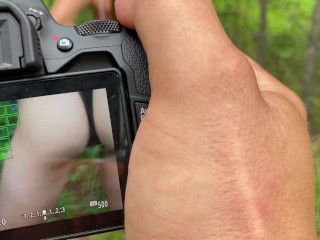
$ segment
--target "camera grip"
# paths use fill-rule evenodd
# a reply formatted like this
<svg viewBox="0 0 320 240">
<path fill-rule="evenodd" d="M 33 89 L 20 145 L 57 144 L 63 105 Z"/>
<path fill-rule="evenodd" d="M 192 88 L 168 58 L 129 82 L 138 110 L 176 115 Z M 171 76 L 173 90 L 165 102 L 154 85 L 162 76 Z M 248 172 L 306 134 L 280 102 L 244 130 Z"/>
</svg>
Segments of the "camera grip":
<svg viewBox="0 0 320 240">
<path fill-rule="evenodd" d="M 137 91 L 140 95 L 151 96 L 151 90 L 149 80 L 148 63 L 146 54 L 141 42 L 138 37 L 136 33 L 132 31 L 128 31 L 128 36 L 124 40 L 121 45 L 122 49 L 123 58 L 127 65 L 133 70 L 134 74 L 134 79 Z"/>
</svg>

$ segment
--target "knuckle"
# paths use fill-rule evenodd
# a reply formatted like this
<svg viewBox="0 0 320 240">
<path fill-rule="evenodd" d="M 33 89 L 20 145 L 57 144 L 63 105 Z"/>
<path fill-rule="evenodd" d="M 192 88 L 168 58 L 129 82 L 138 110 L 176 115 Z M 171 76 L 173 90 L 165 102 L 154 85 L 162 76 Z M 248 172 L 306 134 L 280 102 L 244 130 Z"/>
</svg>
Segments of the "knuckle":
<svg viewBox="0 0 320 240">
<path fill-rule="evenodd" d="M 228 52 L 221 56 L 221 60 L 216 67 L 215 71 L 216 71 L 215 75 L 217 74 L 220 76 L 219 79 L 226 83 L 229 83 L 230 88 L 238 89 L 239 88 L 244 89 L 242 88 L 252 89 L 253 85 L 256 85 L 256 77 L 252 67 L 250 63 L 244 55 L 240 51 L 236 50 L 232 50 Z"/>
<path fill-rule="evenodd" d="M 221 56 L 222 61 L 217 66 L 213 73 L 213 77 L 219 85 L 217 86 L 221 93 L 224 93 L 224 95 L 233 96 L 233 99 L 237 101 L 249 98 L 251 99 L 256 96 L 255 92 L 258 91 L 257 82 L 255 74 L 253 69 L 251 65 L 245 56 L 240 52 L 236 50 L 231 51 L 226 53 L 225 56 Z"/>
<path fill-rule="evenodd" d="M 230 74 L 234 74 L 235 76 L 239 77 L 239 74 L 247 73 L 248 71 L 252 71 L 252 68 L 249 62 L 242 53 L 236 50 L 232 50 L 223 54 L 222 57 L 223 61 L 220 61 L 220 63 L 218 66 L 220 70 L 225 72 L 227 70 Z"/>
</svg>

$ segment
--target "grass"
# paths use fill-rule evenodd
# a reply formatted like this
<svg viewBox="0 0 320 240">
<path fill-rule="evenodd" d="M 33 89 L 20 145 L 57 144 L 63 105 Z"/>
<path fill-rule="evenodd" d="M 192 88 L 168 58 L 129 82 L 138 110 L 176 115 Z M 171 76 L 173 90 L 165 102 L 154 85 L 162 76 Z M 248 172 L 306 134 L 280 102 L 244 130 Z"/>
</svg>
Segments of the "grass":
<svg viewBox="0 0 320 240">
<path fill-rule="evenodd" d="M 100 172 L 100 164 L 94 160 L 100 158 L 100 145 L 96 145 L 87 149 L 79 158 L 72 160 L 74 161 L 73 168 L 70 175 L 67 183 L 63 191 L 60 195 L 59 199 L 57 203 L 57 207 L 64 207 L 68 210 L 64 214 L 54 215 L 48 218 L 49 221 L 54 221 L 73 218 L 83 216 L 101 213 L 101 210 L 97 208 L 92 208 L 88 207 L 90 201 L 96 200 L 101 201 L 107 199 L 107 197 L 104 192 L 101 184 L 102 180 Z"/>
<path fill-rule="evenodd" d="M 81 238 L 73 239 L 71 240 L 125 240 L 125 238 L 124 231 L 115 231 L 113 232 L 106 233 L 90 236 Z"/>
</svg>

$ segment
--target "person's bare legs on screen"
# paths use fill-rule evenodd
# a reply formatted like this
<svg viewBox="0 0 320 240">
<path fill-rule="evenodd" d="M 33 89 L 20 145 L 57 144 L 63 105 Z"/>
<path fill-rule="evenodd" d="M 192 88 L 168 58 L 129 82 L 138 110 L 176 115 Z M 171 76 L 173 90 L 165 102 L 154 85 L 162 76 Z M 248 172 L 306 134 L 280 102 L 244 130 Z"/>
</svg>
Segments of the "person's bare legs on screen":
<svg viewBox="0 0 320 240">
<path fill-rule="evenodd" d="M 93 107 L 94 121 L 97 134 L 99 139 L 102 144 L 110 153 L 103 157 L 103 161 L 101 165 L 103 177 L 103 184 L 108 199 L 109 205 L 109 210 L 118 210 L 123 208 L 120 186 L 118 170 L 116 157 L 114 151 L 114 144 L 111 123 L 110 119 L 108 101 L 106 91 L 103 89 L 99 90 L 95 90 L 93 93 Z"/>
<path fill-rule="evenodd" d="M 86 112 L 80 97 L 79 93 L 72 93 L 67 95 L 61 95 L 41 97 L 19 101 L 19 105 L 21 124 L 18 126 L 12 141 L 13 160 L 6 160 L 2 174 L 0 193 L 0 216 L 7 219 L 7 223 L 6 228 L 12 228 L 35 224 L 43 222 L 45 218 L 37 218 L 26 220 L 20 214 L 40 211 L 43 209 L 53 208 L 66 182 L 71 168 L 72 160 L 85 149 L 89 138 L 89 133 L 88 122 Z"/>
</svg>

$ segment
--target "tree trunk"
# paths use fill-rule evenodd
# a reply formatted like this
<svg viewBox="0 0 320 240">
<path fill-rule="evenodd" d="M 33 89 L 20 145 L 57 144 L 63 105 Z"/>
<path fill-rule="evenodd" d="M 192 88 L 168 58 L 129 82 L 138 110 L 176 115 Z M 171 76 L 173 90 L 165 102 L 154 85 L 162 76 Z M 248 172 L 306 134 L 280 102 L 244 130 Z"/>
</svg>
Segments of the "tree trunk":
<svg viewBox="0 0 320 240">
<path fill-rule="evenodd" d="M 311 119 L 312 113 L 312 99 L 313 95 L 314 81 L 316 69 L 316 65 L 318 45 L 320 33 L 320 0 L 316 0 L 316 3 L 314 12 L 313 21 L 310 33 L 310 38 L 307 50 L 306 61 L 305 72 L 304 76 L 303 97 L 304 102 L 307 109 L 309 119 Z"/>
<path fill-rule="evenodd" d="M 260 0 L 260 23 L 258 35 L 258 44 L 257 59 L 258 63 L 262 66 L 265 66 L 266 56 L 267 38 L 266 34 L 267 26 L 267 18 L 268 4 L 268 0 Z"/>
</svg>

